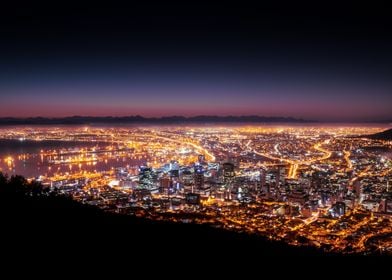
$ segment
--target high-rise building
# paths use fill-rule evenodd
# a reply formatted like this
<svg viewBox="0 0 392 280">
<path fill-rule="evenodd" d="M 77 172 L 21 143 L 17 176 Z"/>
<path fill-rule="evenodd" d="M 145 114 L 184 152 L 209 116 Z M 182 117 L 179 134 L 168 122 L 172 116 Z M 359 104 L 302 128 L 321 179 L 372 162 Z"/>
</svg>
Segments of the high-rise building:
<svg viewBox="0 0 392 280">
<path fill-rule="evenodd" d="M 141 166 L 139 169 L 139 187 L 143 189 L 152 189 L 154 185 L 153 178 L 153 172 L 151 168 L 145 166 Z"/>
<path fill-rule="evenodd" d="M 276 189 L 278 189 L 280 185 L 280 178 L 281 172 L 281 168 L 280 165 L 276 171 L 275 184 Z"/>
<path fill-rule="evenodd" d="M 354 183 L 353 188 L 354 188 L 355 196 L 357 199 L 359 203 L 363 200 L 363 188 L 360 180 L 356 180 Z"/>
<path fill-rule="evenodd" d="M 346 204 L 343 202 L 336 202 L 331 208 L 329 211 L 332 216 L 335 217 L 340 217 L 344 215 L 345 215 L 346 211 Z"/>
<path fill-rule="evenodd" d="M 204 171 L 202 166 L 200 165 L 195 165 L 194 172 L 194 184 L 197 190 L 198 189 L 203 189 L 204 187 Z"/>
<path fill-rule="evenodd" d="M 304 190 L 300 189 L 296 189 L 298 190 L 293 190 L 287 197 L 288 201 L 292 203 L 296 203 L 302 205 L 303 205 L 308 201 L 309 197 Z"/>
<path fill-rule="evenodd" d="M 167 176 L 164 176 L 160 178 L 160 188 L 162 192 L 167 192 L 172 186 L 172 182 L 171 178 Z"/>
<path fill-rule="evenodd" d="M 229 162 L 225 162 L 224 164 L 223 162 L 223 173 L 225 177 L 234 177 L 235 175 L 235 167 L 233 163 Z"/>
<path fill-rule="evenodd" d="M 193 184 L 194 182 L 194 177 L 191 171 L 187 169 L 187 170 L 182 171 L 180 178 L 183 185 L 189 186 Z"/>
<path fill-rule="evenodd" d="M 266 184 L 266 170 L 262 169 L 260 169 L 260 186 L 262 191 L 265 188 Z"/>
<path fill-rule="evenodd" d="M 170 177 L 178 178 L 179 176 L 179 165 L 177 161 L 171 161 L 169 165 L 169 169 Z"/>
<path fill-rule="evenodd" d="M 198 156 L 198 162 L 201 164 L 205 163 L 205 155 L 201 154 L 199 155 Z"/>
<path fill-rule="evenodd" d="M 223 172 L 224 183 L 227 184 L 231 183 L 233 179 L 235 176 L 235 166 L 233 163 L 229 162 L 226 162 L 222 164 Z"/>
</svg>

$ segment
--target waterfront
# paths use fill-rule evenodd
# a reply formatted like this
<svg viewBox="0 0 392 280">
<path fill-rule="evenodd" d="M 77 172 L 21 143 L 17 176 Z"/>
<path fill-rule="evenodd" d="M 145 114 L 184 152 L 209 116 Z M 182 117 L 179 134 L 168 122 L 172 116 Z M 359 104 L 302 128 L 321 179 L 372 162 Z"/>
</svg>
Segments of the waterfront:
<svg viewBox="0 0 392 280">
<path fill-rule="evenodd" d="M 0 129 L 0 171 L 9 175 L 20 174 L 32 180 L 38 180 L 46 187 L 86 204 L 90 204 L 111 212 L 138 216 L 156 220 L 168 220 L 176 222 L 208 224 L 230 230 L 262 235 L 271 239 L 284 241 L 295 246 L 315 246 L 330 252 L 357 253 L 369 253 L 379 250 L 388 254 L 392 251 L 392 178 L 391 141 L 372 140 L 362 136 L 384 131 L 385 126 L 297 125 L 201 125 L 195 126 L 149 126 L 83 127 L 79 126 L 45 127 L 17 127 Z"/>
</svg>

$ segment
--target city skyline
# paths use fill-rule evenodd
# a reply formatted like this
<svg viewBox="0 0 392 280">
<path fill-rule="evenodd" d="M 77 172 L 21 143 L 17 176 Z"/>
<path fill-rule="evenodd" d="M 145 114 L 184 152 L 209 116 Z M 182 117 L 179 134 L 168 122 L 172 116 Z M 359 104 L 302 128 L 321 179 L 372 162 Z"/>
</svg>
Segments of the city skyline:
<svg viewBox="0 0 392 280">
<path fill-rule="evenodd" d="M 229 232 L 240 234 L 237 241 L 232 237 L 229 243 L 225 240 L 222 247 L 227 248 L 253 238 L 252 245 L 266 248 L 263 241 L 286 243 L 287 250 L 298 248 L 297 254 L 304 249 L 323 255 L 391 255 L 392 207 L 392 129 L 385 130 L 385 126 L 332 126 L 320 124 L 306 125 L 266 125 L 249 123 L 245 125 L 166 126 L 162 125 L 140 126 L 20 126 L 0 128 L 0 191 L 2 198 L 13 192 L 25 192 L 23 196 L 34 201 L 34 197 L 41 197 L 38 205 L 40 210 L 45 200 L 71 198 L 81 207 L 85 204 L 112 215 L 127 218 L 136 217 L 140 221 L 148 221 L 154 224 L 169 222 L 173 240 L 166 238 L 158 239 L 166 230 L 154 231 L 147 229 L 151 234 L 147 241 L 155 240 L 154 249 L 165 244 L 183 244 L 179 238 L 194 239 L 205 245 L 209 243 L 216 247 Z M 207 232 L 216 233 L 217 237 L 198 231 L 196 235 L 179 233 L 182 224 L 213 226 Z M 279 254 L 279 243 L 271 243 L 273 249 L 270 254 Z M 77 218 L 72 218 L 72 228 L 77 224 Z M 25 185 L 17 174 L 27 178 Z M 130 242 L 125 238 L 120 247 Z M 131 235 L 134 239 L 134 226 Z"/>
<path fill-rule="evenodd" d="M 24 267 L 23 260 L 40 262 L 35 268 L 50 269 L 47 259 L 55 260 L 54 268 L 67 269 L 76 256 L 83 256 L 82 267 L 93 255 L 106 263 L 111 259 L 118 265 L 113 271 L 122 270 L 119 259 L 138 269 L 136 260 L 148 268 L 167 260 L 170 275 L 175 275 L 178 259 L 184 259 L 186 271 L 210 271 L 201 266 L 221 260 L 220 255 L 227 255 L 235 267 L 216 267 L 220 271 L 249 271 L 252 267 L 248 259 L 257 261 L 256 270 L 266 267 L 260 257 L 270 256 L 332 256 L 392 256 L 392 17 L 387 3 L 361 3 L 357 1 L 301 1 L 259 1 L 255 3 L 144 1 L 77 3 L 2 2 L 0 22 L 0 210 L 4 238 L 12 251 L 6 253 L 17 267 Z M 247 262 L 243 267 L 237 260 Z"/>
</svg>

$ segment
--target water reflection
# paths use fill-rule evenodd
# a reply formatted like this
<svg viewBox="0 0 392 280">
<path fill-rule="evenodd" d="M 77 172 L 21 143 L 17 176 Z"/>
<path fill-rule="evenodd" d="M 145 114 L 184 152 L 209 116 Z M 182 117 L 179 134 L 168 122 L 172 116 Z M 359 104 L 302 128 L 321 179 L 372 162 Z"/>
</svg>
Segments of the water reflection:
<svg viewBox="0 0 392 280">
<path fill-rule="evenodd" d="M 0 171 L 10 174 L 20 174 L 27 177 L 36 177 L 40 175 L 51 176 L 55 174 L 76 173 L 82 171 L 87 171 L 91 172 L 98 171 L 106 171 L 117 167 L 142 165 L 148 160 L 147 156 L 142 156 L 136 155 L 133 149 L 117 145 L 114 146 L 104 142 L 96 143 L 69 141 L 31 141 L 5 140 L 0 140 L 0 155 L 2 159 L 0 163 Z"/>
</svg>

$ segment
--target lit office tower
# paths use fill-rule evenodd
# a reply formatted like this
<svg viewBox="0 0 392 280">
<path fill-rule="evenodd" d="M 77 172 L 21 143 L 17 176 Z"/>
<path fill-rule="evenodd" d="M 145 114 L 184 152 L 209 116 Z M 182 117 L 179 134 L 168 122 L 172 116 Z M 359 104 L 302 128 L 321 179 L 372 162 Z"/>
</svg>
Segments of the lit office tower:
<svg viewBox="0 0 392 280">
<path fill-rule="evenodd" d="M 169 166 L 170 177 L 175 178 L 179 178 L 179 165 L 177 161 L 172 161 Z"/>
<path fill-rule="evenodd" d="M 339 217 L 345 215 L 346 211 L 346 206 L 344 202 L 336 202 L 334 206 L 332 208 L 333 212 L 333 216 L 335 216 Z"/>
<path fill-rule="evenodd" d="M 193 184 L 194 182 L 194 178 L 192 172 L 189 170 L 184 170 L 181 174 L 181 178 L 180 178 L 182 183 L 187 186 L 189 186 Z"/>
<path fill-rule="evenodd" d="M 204 187 L 204 171 L 202 166 L 200 165 L 195 165 L 194 172 L 194 184 L 197 190 L 198 189 L 203 189 Z"/>
<path fill-rule="evenodd" d="M 198 162 L 201 164 L 205 163 L 205 156 L 203 154 L 199 154 L 201 155 L 198 155 Z"/>
<path fill-rule="evenodd" d="M 361 182 L 359 179 L 355 181 L 353 185 L 356 197 L 359 198 L 361 197 L 362 193 L 362 187 Z"/>
<path fill-rule="evenodd" d="M 328 195 L 327 191 L 323 190 L 320 192 L 320 196 L 321 200 L 320 200 L 322 205 L 325 206 L 327 205 L 329 198 L 329 193 Z"/>
<path fill-rule="evenodd" d="M 144 166 L 141 166 L 139 169 L 139 187 L 145 189 L 152 189 L 153 187 L 153 182 L 152 169 L 148 167 Z"/>
<path fill-rule="evenodd" d="M 262 169 L 260 169 L 260 186 L 262 190 L 263 190 L 266 184 L 266 170 Z"/>
<path fill-rule="evenodd" d="M 280 178 L 281 168 L 280 165 L 276 171 L 275 183 L 275 187 L 278 188 L 280 184 Z"/>
<path fill-rule="evenodd" d="M 168 192 L 168 191 L 172 186 L 172 182 L 171 178 L 167 176 L 164 176 L 160 178 L 160 188 L 161 192 Z"/>
<path fill-rule="evenodd" d="M 224 181 L 226 184 L 232 182 L 232 181 L 235 176 L 235 167 L 233 163 L 229 162 L 225 162 L 224 164 L 223 162 L 223 173 Z"/>
</svg>

